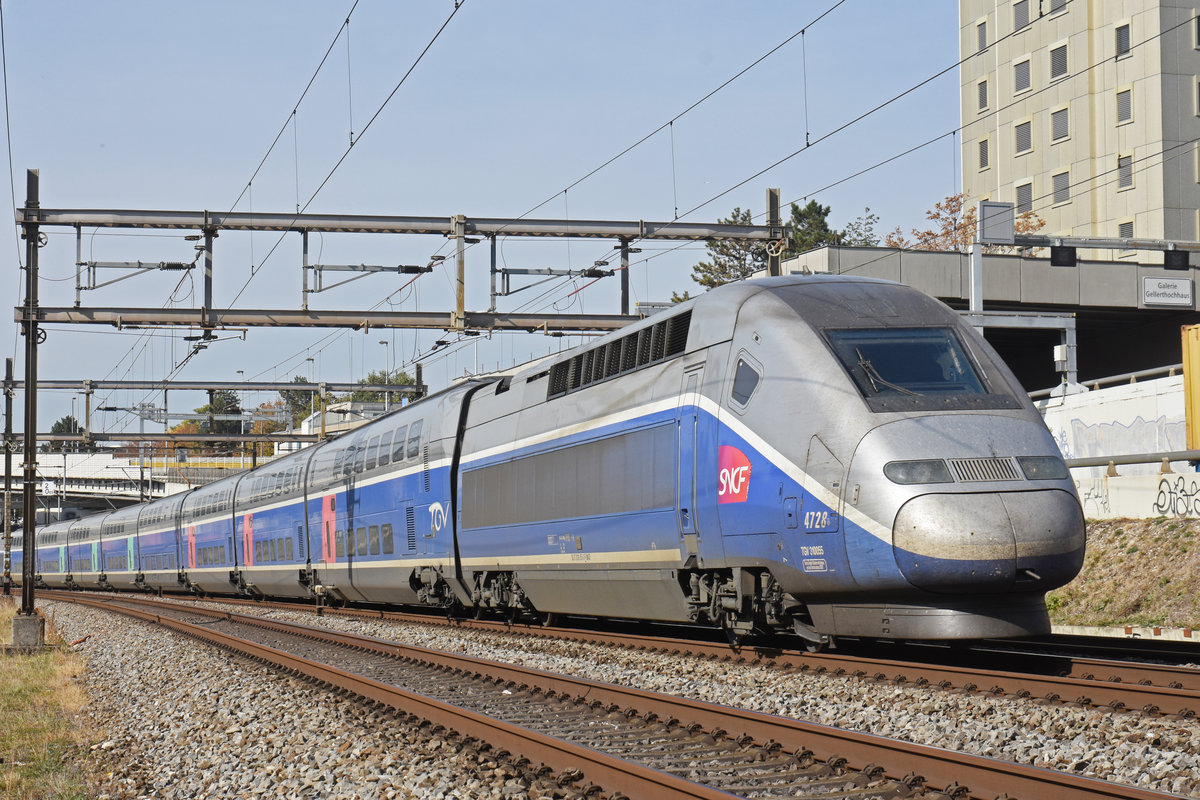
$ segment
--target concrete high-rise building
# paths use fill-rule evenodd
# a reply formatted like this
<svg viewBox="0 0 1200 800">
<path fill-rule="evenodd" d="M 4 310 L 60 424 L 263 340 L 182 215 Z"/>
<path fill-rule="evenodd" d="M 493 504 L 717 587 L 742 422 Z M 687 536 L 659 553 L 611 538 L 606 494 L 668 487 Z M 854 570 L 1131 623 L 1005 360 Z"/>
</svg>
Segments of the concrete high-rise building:
<svg viewBox="0 0 1200 800">
<path fill-rule="evenodd" d="M 1032 210 L 1047 223 L 1040 234 L 1200 241 L 1200 20 L 1197 3 L 1178 0 L 960 0 L 960 28 L 963 191 L 971 208 L 981 199 L 1016 203 L 1018 212 Z M 1160 253 L 1096 251 L 1092 255 L 1103 260 L 1126 258 L 1161 263 Z"/>
</svg>

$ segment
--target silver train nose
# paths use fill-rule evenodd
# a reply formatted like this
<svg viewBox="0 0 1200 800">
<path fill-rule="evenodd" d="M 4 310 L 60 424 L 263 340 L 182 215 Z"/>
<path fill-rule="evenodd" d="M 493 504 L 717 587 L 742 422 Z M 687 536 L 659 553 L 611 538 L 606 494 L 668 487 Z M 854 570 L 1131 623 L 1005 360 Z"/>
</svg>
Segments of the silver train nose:
<svg viewBox="0 0 1200 800">
<path fill-rule="evenodd" d="M 902 505 L 893 525 L 893 544 L 896 561 L 905 578 L 915 587 L 934 592 L 992 592 L 1010 590 L 1048 591 L 1073 580 L 1082 565 L 1084 550 L 1084 520 L 1079 503 L 1070 493 L 1060 490 L 921 495 Z"/>
</svg>

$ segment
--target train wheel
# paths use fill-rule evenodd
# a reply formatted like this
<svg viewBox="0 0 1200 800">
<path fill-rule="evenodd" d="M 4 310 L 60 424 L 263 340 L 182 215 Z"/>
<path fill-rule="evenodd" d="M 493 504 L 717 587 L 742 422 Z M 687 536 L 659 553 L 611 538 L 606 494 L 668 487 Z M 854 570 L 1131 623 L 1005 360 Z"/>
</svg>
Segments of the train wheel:
<svg viewBox="0 0 1200 800">
<path fill-rule="evenodd" d="M 559 621 L 557 614 L 550 612 L 539 615 L 541 627 L 553 627 L 557 625 Z"/>
</svg>

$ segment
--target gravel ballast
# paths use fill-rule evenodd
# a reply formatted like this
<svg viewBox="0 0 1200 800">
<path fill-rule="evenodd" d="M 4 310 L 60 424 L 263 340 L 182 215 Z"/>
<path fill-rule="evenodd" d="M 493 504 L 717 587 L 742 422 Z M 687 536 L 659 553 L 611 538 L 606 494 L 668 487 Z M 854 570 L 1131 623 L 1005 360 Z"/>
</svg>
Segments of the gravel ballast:
<svg viewBox="0 0 1200 800">
<path fill-rule="evenodd" d="M 540 798 L 548 795 L 531 786 L 509 766 L 381 710 L 318 689 L 304 682 L 147 624 L 66 603 L 44 604 L 67 641 L 90 637 L 77 648 L 88 660 L 87 686 L 92 700 L 87 712 L 92 725 L 103 737 L 92 746 L 98 782 L 93 795 L 111 800 L 134 798 L 431 798 Z"/>
<path fill-rule="evenodd" d="M 241 608 L 237 611 L 366 634 L 453 652 L 800 719 L 1200 798 L 1200 722 L 1079 708 L 1024 699 L 879 683 L 850 676 L 815 675 L 557 640 L 415 624 Z M 303 782 L 329 763 L 360 762 L 338 751 L 347 741 L 366 752 L 364 770 L 323 779 L 321 797 L 479 796 L 454 785 L 438 761 L 445 747 L 401 756 L 396 750 L 411 738 L 396 735 L 394 718 L 318 692 L 307 685 L 142 625 L 116 620 L 100 613 L 56 603 L 56 614 L 68 640 L 103 629 L 101 642 L 85 644 L 99 705 L 129 703 L 139 711 L 109 710 L 116 725 L 96 724 L 114 731 L 125 731 L 121 720 L 138 719 L 148 730 L 124 733 L 128 744 L 158 753 L 164 767 L 146 764 L 147 771 L 183 775 L 187 769 L 231 781 L 224 773 L 238 769 L 255 772 L 244 785 L 266 797 L 309 789 Z M 177 754 L 179 736 L 197 735 L 225 760 L 200 770 L 190 755 Z M 106 684 L 151 659 L 147 677 L 126 677 L 142 688 L 105 698 Z M 228 673 L 229 698 L 181 676 Z M 125 646 L 111 647 L 103 636 L 144 642 L 148 653 L 130 659 Z M 355 784 L 379 766 L 387 776 L 376 785 Z M 266 725 L 276 737 L 242 730 L 247 720 Z M 166 797 L 197 796 L 195 776 L 187 775 L 192 793 L 150 795 Z M 299 733 L 282 733 L 281 727 L 295 717 Z M 409 775 L 409 759 L 419 759 L 421 766 Z M 129 786 L 146 776 L 122 776 Z M 169 717 L 160 724 L 152 718 L 165 712 Z M 240 767 L 235 760 L 239 751 L 247 762 Z M 479 771 L 462 770 L 465 780 Z"/>
</svg>

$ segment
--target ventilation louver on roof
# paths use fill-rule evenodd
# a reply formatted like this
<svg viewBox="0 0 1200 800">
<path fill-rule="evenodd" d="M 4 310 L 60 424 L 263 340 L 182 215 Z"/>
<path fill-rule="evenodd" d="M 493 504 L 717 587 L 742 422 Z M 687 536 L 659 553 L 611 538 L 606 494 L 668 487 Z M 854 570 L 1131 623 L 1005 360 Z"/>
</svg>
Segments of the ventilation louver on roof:
<svg viewBox="0 0 1200 800">
<path fill-rule="evenodd" d="M 688 310 L 623 337 L 580 353 L 567 360 L 554 365 L 550 369 L 547 398 L 553 398 L 601 381 L 680 355 L 685 351 L 690 327 L 691 310 Z"/>
</svg>

